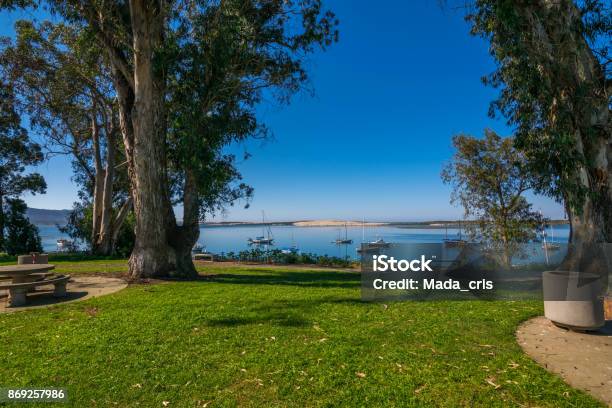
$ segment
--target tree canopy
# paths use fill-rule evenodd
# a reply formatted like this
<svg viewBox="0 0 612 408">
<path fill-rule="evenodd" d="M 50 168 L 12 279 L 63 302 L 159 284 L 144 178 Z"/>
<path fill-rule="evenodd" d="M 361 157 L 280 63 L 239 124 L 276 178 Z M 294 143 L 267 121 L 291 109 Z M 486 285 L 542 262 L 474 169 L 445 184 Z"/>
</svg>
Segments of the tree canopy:
<svg viewBox="0 0 612 408">
<path fill-rule="evenodd" d="M 195 271 L 189 255 L 199 232 L 198 223 L 207 213 L 218 211 L 238 199 L 251 197 L 252 189 L 242 182 L 233 157 L 224 150 L 230 143 L 267 135 L 267 128 L 257 119 L 256 108 L 266 95 L 284 103 L 307 83 L 306 56 L 316 49 L 324 49 L 337 40 L 336 17 L 324 9 L 321 0 L 177 1 L 96 1 L 50 0 L 31 2 L 4 1 L 2 6 L 21 7 L 27 4 L 44 4 L 62 20 L 62 25 L 42 33 L 34 43 L 44 46 L 35 50 L 45 52 L 44 61 L 56 61 L 56 56 L 67 49 L 46 47 L 54 31 L 63 27 L 80 35 L 73 38 L 94 39 L 92 47 L 77 55 L 68 55 L 52 68 L 59 75 L 66 68 L 92 67 L 85 59 L 92 57 L 107 63 L 116 103 L 131 197 L 133 198 L 136 240 L 130 263 L 130 275 L 136 279 L 145 275 L 193 275 Z M 173 208 L 175 204 L 183 204 L 184 214 L 182 224 L 175 219 Z M 68 89 L 70 84 L 64 83 L 59 89 Z M 73 66 L 62 62 L 80 61 Z M 87 107 L 88 103 L 79 103 L 78 108 Z"/>
<path fill-rule="evenodd" d="M 6 200 L 14 200 L 24 193 L 29 192 L 33 194 L 46 192 L 46 184 L 42 176 L 37 173 L 26 173 L 26 167 L 36 165 L 44 159 L 39 145 L 30 141 L 26 130 L 21 127 L 21 120 L 15 109 L 15 96 L 8 85 L 3 80 L 0 84 L 0 247 L 5 248 L 4 234 L 7 223 L 4 211 L 6 205 L 12 208 L 17 208 Z"/>
<path fill-rule="evenodd" d="M 612 9 L 607 1 L 589 0 L 580 1 L 566 0 L 552 1 L 476 0 L 468 17 L 472 25 L 472 33 L 486 38 L 490 43 L 490 52 L 497 62 L 497 70 L 485 78 L 485 83 L 500 89 L 499 98 L 491 104 L 491 114 L 501 113 L 516 130 L 516 146 L 525 154 L 532 174 L 536 180 L 535 189 L 564 202 L 572 225 L 571 241 L 575 242 L 612 241 L 612 159 L 612 136 L 610 48 L 612 44 Z"/>
<path fill-rule="evenodd" d="M 453 137 L 453 144 L 456 150 L 452 160 L 442 171 L 442 180 L 453 186 L 452 201 L 463 206 L 466 219 L 475 221 L 467 224 L 466 229 L 471 239 L 484 242 L 496 249 L 502 250 L 505 255 L 504 262 L 509 265 L 512 254 L 519 250 L 520 246 L 534 237 L 536 229 L 542 222 L 540 215 L 534 211 L 523 194 L 534 187 L 533 179 L 526 171 L 526 157 L 514 148 L 513 138 L 503 138 L 486 128 L 484 138 L 480 139 L 468 135 L 460 134 Z"/>
</svg>

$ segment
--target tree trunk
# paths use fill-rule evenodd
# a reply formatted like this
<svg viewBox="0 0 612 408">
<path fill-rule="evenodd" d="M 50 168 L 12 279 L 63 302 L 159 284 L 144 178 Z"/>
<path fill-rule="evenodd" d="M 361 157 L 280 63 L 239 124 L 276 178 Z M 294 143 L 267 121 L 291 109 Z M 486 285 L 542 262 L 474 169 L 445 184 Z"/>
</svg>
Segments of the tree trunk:
<svg viewBox="0 0 612 408">
<path fill-rule="evenodd" d="M 129 261 L 129 275 L 132 280 L 146 277 L 170 275 L 176 266 L 176 257 L 173 248 L 168 244 L 171 234 L 176 226 L 168 194 L 166 175 L 164 99 L 164 81 L 154 69 L 154 51 L 162 42 L 164 25 L 163 8 L 159 3 L 145 0 L 130 0 L 130 7 L 134 54 L 133 59 L 134 72 L 133 105 L 131 112 L 131 125 L 133 133 L 132 145 L 128 151 L 128 166 L 134 206 L 136 239 L 134 248 Z"/>
<path fill-rule="evenodd" d="M 113 246 L 112 237 L 113 233 L 112 228 L 113 204 L 112 200 L 113 196 L 114 169 L 115 163 L 115 137 L 112 131 L 107 134 L 107 147 L 105 168 L 103 172 L 104 176 L 102 191 L 102 197 L 101 202 L 102 206 L 99 225 L 99 233 L 95 244 L 96 252 L 101 255 L 110 255 L 113 250 Z"/>
<path fill-rule="evenodd" d="M 94 167 L 93 205 L 92 214 L 92 226 L 91 239 L 93 252 L 96 253 L 96 249 L 99 236 L 103 204 L 102 202 L 104 178 L 100 148 L 100 138 L 99 127 L 96 119 L 95 104 L 94 101 L 92 112 L 91 124 Z"/>
<path fill-rule="evenodd" d="M 133 201 L 130 195 L 120 208 L 112 224 L 112 235 L 110 239 L 111 254 L 114 253 L 119 233 L 124 222 L 128 214 L 132 208 Z"/>
<path fill-rule="evenodd" d="M 4 198 L 3 194 L 0 194 L 0 251 L 5 251 L 5 217 L 3 203 L 4 205 Z"/>
<path fill-rule="evenodd" d="M 195 278 L 198 274 L 193 263 L 191 253 L 192 249 L 199 237 L 199 202 L 193 173 L 188 170 L 185 173 L 183 200 L 184 213 L 182 226 L 177 227 L 177 239 L 174 240 L 177 259 L 177 266 L 176 275 L 185 278 Z"/>
</svg>

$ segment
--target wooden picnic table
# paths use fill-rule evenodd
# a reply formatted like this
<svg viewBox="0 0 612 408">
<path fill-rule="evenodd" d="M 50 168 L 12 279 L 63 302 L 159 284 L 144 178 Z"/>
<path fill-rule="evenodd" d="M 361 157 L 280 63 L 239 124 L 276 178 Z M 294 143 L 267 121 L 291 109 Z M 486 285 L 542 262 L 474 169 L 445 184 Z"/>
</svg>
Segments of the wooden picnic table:
<svg viewBox="0 0 612 408">
<path fill-rule="evenodd" d="M 18 283 L 31 282 L 35 278 L 54 269 L 56 265 L 48 264 L 22 264 L 20 265 L 16 265 L 0 266 L 0 277 L 8 277 L 12 279 L 12 283 Z"/>
</svg>

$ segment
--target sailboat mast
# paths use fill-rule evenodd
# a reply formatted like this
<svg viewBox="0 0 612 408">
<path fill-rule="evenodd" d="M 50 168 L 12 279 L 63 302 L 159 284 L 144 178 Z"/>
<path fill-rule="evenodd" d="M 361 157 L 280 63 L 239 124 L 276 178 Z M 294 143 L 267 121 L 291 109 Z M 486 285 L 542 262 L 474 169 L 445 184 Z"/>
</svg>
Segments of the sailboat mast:
<svg viewBox="0 0 612 408">
<path fill-rule="evenodd" d="M 551 243 L 554 243 L 554 228 L 552 222 L 550 226 L 551 228 Z"/>
<path fill-rule="evenodd" d="M 262 212 L 262 236 L 263 236 L 267 235 L 265 233 L 265 214 L 263 209 Z"/>
<path fill-rule="evenodd" d="M 365 242 L 365 216 L 362 221 L 362 242 Z"/>
</svg>

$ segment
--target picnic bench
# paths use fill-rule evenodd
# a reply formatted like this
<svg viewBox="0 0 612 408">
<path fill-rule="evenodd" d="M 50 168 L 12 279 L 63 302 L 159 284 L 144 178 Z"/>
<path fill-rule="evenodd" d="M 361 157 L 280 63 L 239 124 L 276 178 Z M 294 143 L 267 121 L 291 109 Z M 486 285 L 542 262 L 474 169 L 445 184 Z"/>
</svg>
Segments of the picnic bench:
<svg viewBox="0 0 612 408">
<path fill-rule="evenodd" d="M 19 265 L 0 266 L 0 289 L 8 290 L 9 296 L 8 300 L 9 306 L 21 306 L 25 304 L 27 300 L 26 295 L 29 291 L 33 290 L 38 286 L 54 285 L 53 297 L 62 297 L 66 295 L 66 287 L 71 275 L 55 275 L 52 271 L 56 266 L 49 264 L 17 264 Z"/>
<path fill-rule="evenodd" d="M 192 255 L 193 260 L 207 261 L 212 262 L 214 261 L 214 255 L 210 253 L 198 253 Z"/>
</svg>

